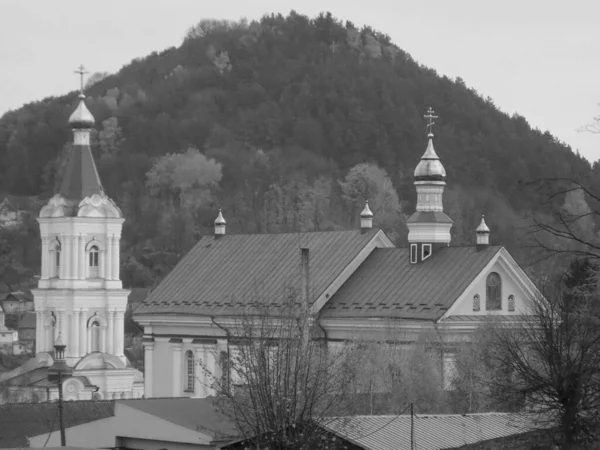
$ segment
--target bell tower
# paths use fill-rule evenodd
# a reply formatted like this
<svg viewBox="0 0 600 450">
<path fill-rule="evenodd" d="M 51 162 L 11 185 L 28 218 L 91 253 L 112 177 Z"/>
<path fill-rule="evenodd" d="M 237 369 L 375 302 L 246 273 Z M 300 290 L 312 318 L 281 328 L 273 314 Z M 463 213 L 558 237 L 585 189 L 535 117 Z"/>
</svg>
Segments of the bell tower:
<svg viewBox="0 0 600 450">
<path fill-rule="evenodd" d="M 433 119 L 437 118 L 430 107 L 424 117 L 428 120 L 428 145 L 414 173 L 414 182 L 417 192 L 417 201 L 416 212 L 408 219 L 407 224 L 409 231 L 408 238 L 410 249 L 410 264 L 417 264 L 432 256 L 436 249 L 442 246 L 449 246 L 451 238 L 450 233 L 453 221 L 443 212 L 443 193 L 445 185 L 446 172 L 434 148 L 433 141 Z"/>
<path fill-rule="evenodd" d="M 104 191 L 90 148 L 90 132 L 94 124 L 94 118 L 86 106 L 83 84 L 84 69 L 82 65 L 76 72 L 81 76 L 81 88 L 76 108 L 69 118 L 69 124 L 73 132 L 73 140 L 58 191 L 41 210 L 38 219 L 42 243 L 41 248 L 41 275 L 37 289 L 33 291 L 36 316 L 36 352 L 52 352 L 55 341 L 60 334 L 65 344 L 65 360 L 69 366 L 73 366 L 83 357 L 91 353 L 98 352 L 114 356 L 125 364 L 124 347 L 124 317 L 129 291 L 123 289 L 120 277 L 120 238 L 124 219 L 120 210 Z"/>
</svg>

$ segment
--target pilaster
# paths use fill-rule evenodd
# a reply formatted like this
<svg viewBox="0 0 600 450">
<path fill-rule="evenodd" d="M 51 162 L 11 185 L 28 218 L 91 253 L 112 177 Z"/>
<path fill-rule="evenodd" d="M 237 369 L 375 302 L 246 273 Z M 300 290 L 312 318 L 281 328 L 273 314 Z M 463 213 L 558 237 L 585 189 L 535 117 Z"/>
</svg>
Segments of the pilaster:
<svg viewBox="0 0 600 450">
<path fill-rule="evenodd" d="M 153 340 L 144 340 L 143 344 L 144 350 L 144 395 L 147 399 L 152 397 L 153 370 L 154 370 L 153 364 L 154 342 Z"/>
<path fill-rule="evenodd" d="M 182 345 L 181 341 L 171 341 L 170 346 L 172 354 L 172 386 L 173 390 L 172 393 L 173 397 L 180 397 L 182 394 L 182 389 L 181 385 L 182 381 L 182 372 L 181 374 L 182 362 L 181 355 Z"/>
</svg>

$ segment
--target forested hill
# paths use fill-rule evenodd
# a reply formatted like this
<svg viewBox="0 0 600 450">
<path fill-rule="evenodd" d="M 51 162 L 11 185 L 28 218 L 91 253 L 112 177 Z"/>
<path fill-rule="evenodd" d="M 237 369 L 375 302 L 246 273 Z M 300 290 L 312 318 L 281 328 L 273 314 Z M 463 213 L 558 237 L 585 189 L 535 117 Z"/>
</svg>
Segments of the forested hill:
<svg viewBox="0 0 600 450">
<path fill-rule="evenodd" d="M 105 190 L 121 207 L 126 217 L 122 257 L 125 282 L 132 287 L 150 284 L 165 273 L 195 241 L 210 230 L 218 207 L 222 207 L 230 233 L 341 229 L 356 226 L 357 215 L 368 196 L 375 208 L 376 223 L 405 245 L 405 217 L 413 211 L 416 196 L 411 175 L 426 146 L 424 113 L 429 105 L 436 110 L 435 146 L 447 170 L 446 212 L 454 219 L 453 244 L 472 244 L 480 213 L 485 212 L 494 242 L 515 247 L 515 222 L 527 212 L 539 208 L 538 200 L 519 183 L 542 177 L 566 177 L 584 181 L 592 173 L 589 163 L 550 135 L 531 128 L 523 117 L 506 115 L 459 79 L 453 81 L 418 63 L 385 36 L 369 28 L 359 30 L 326 14 L 312 19 L 292 12 L 287 16 L 268 16 L 253 23 L 205 21 L 190 29 L 181 46 L 134 60 L 115 75 L 91 77 L 87 91 L 87 104 L 97 120 L 92 144 Z M 50 197 L 71 137 L 67 120 L 77 101 L 75 91 L 67 96 L 48 98 L 4 115 L 0 120 L 0 167 L 4 191 L 17 195 Z M 85 55 L 86 62 L 93 67 L 94 55 Z"/>
</svg>

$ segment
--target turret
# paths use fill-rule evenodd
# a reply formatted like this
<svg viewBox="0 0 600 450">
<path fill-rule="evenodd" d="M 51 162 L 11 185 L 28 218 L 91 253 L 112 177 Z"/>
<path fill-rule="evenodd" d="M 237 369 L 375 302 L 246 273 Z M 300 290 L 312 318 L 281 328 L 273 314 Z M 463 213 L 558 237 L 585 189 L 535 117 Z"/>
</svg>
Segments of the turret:
<svg viewBox="0 0 600 450">
<path fill-rule="evenodd" d="M 364 208 L 360 215 L 361 221 L 361 230 L 367 230 L 372 228 L 373 226 L 373 218 L 374 216 L 370 208 L 367 200 Z"/>
<path fill-rule="evenodd" d="M 219 208 L 219 213 L 217 218 L 215 219 L 214 224 L 214 228 L 215 236 L 222 236 L 226 234 L 226 222 L 222 214 L 221 208 L 220 210 Z"/>
<path fill-rule="evenodd" d="M 480 223 L 476 230 L 477 245 L 489 245 L 490 230 L 485 222 L 484 215 L 482 215 Z"/>
<path fill-rule="evenodd" d="M 425 118 L 429 120 L 428 127 L 428 143 L 425 151 L 414 173 L 414 182 L 417 192 L 417 201 L 416 212 L 408 219 L 407 224 L 409 231 L 408 237 L 410 249 L 410 263 L 414 264 L 423 261 L 431 256 L 437 247 L 449 245 L 451 240 L 450 231 L 453 221 L 443 212 L 443 193 L 446 182 L 446 172 L 434 148 L 432 128 L 434 118 L 433 111 L 430 107 Z"/>
</svg>

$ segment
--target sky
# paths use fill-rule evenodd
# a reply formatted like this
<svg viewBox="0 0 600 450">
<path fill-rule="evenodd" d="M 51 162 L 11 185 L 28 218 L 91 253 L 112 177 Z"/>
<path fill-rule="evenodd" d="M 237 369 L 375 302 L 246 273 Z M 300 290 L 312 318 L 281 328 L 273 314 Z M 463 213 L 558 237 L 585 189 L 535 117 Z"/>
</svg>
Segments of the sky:
<svg viewBox="0 0 600 450">
<path fill-rule="evenodd" d="M 300 1 L 280 0 L 105 0 L 101 2 L 86 0 L 0 0 L 0 115 L 23 104 L 50 96 L 61 95 L 78 88 L 78 76 L 72 72 L 82 63 L 92 72 L 116 72 L 133 59 L 180 44 L 187 29 L 202 19 L 257 19 L 268 13 L 289 13 L 292 9 L 311 17 L 327 10 L 340 20 L 349 20 L 358 26 L 367 25 L 390 36 L 393 42 L 420 63 L 452 78 L 459 76 L 482 95 L 493 99 L 497 107 L 509 114 L 517 113 L 525 117 L 532 126 L 551 133 L 591 161 L 600 160 L 600 135 L 577 131 L 600 114 L 600 0 L 508 0 L 498 1 L 466 0 L 304 0 Z"/>
</svg>

